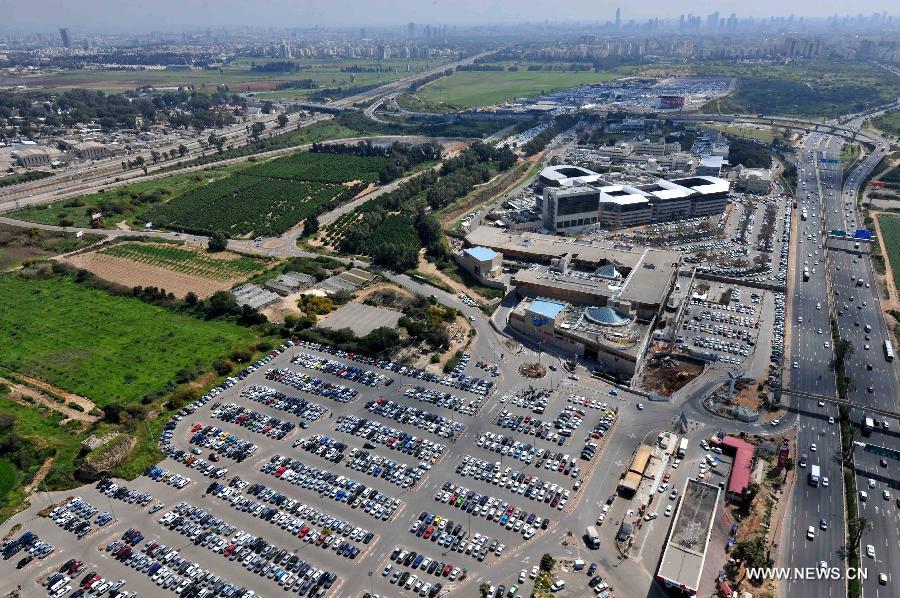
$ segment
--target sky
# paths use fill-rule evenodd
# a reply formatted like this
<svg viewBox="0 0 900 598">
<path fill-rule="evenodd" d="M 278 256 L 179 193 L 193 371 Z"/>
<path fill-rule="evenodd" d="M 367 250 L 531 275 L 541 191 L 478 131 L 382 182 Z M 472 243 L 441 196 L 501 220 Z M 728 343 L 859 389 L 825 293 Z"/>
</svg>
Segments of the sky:
<svg viewBox="0 0 900 598">
<path fill-rule="evenodd" d="M 645 20 L 650 17 L 677 18 L 682 12 L 704 16 L 716 10 L 727 15 L 734 11 L 740 17 L 752 16 L 823 16 L 880 12 L 897 12 L 897 5 L 889 0 L 857 0 L 851 4 L 843 0 L 759 0 L 749 3 L 744 0 L 698 1 L 645 0 L 638 3 L 597 0 L 399 0 L 41 0 L 26 2 L 20 0 L 0 0 L 0 29 L 14 32 L 51 31 L 62 26 L 87 32 L 160 31 L 252 25 L 261 27 L 362 26 L 402 25 L 408 22 L 454 25 L 516 23 L 527 21 L 612 21 L 617 6 L 622 6 L 622 20 Z"/>
</svg>

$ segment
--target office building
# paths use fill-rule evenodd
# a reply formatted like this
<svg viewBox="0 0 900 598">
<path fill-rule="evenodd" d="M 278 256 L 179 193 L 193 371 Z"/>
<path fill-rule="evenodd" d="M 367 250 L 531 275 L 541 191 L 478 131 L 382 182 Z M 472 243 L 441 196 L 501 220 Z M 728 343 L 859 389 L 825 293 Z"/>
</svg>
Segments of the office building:
<svg viewBox="0 0 900 598">
<path fill-rule="evenodd" d="M 59 28 L 59 32 L 61 40 L 63 47 L 68 49 L 71 48 L 71 38 L 70 33 L 68 28 Z"/>
<path fill-rule="evenodd" d="M 464 249 L 461 253 L 456 256 L 457 262 L 481 282 L 490 286 L 497 286 L 490 284 L 499 280 L 502 272 L 502 262 L 503 256 L 499 253 L 487 247 L 476 246 Z"/>
<path fill-rule="evenodd" d="M 25 167 L 30 168 L 42 166 L 46 166 L 50 164 L 50 155 L 46 150 L 35 147 L 26 147 L 13 150 L 11 154 L 16 160 L 19 165 Z"/>
<path fill-rule="evenodd" d="M 713 176 L 694 176 L 669 180 L 660 178 L 654 183 L 634 186 L 609 184 L 601 181 L 600 176 L 584 168 L 565 166 L 542 171 L 541 178 L 545 185 L 543 191 L 542 224 L 545 230 L 563 234 L 578 233 L 598 223 L 603 229 L 616 229 L 661 222 L 720 214 L 724 211 L 728 201 L 730 186 L 728 181 Z"/>
</svg>

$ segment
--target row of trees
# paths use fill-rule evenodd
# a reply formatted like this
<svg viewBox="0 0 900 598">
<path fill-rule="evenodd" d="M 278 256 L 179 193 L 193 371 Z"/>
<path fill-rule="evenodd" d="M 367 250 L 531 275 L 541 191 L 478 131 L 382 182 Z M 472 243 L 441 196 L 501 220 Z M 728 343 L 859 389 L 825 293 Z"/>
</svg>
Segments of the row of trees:
<svg viewBox="0 0 900 598">
<path fill-rule="evenodd" d="M 577 121 L 578 116 L 570 115 L 563 115 L 556 118 L 552 125 L 526 143 L 522 148 L 526 156 L 530 156 L 542 151 L 551 140 L 560 133 L 573 126 Z"/>
<path fill-rule="evenodd" d="M 507 148 L 497 148 L 480 142 L 476 142 L 461 154 L 445 162 L 439 171 L 427 171 L 405 183 L 395 190 L 367 203 L 362 209 L 362 216 L 347 227 L 338 245 L 340 250 L 347 253 L 369 255 L 377 263 L 393 270 L 404 271 L 413 268 L 418 263 L 418 251 L 424 246 L 432 255 L 441 257 L 447 254 L 439 222 L 429 211 L 442 208 L 470 192 L 475 185 L 483 183 L 494 173 L 506 170 L 516 162 L 515 154 Z"/>
</svg>

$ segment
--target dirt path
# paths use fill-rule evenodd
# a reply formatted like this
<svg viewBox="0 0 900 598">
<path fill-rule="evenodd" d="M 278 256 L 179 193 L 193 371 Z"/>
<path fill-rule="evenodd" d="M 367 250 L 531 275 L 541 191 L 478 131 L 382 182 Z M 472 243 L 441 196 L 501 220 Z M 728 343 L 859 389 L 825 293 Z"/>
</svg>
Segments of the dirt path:
<svg viewBox="0 0 900 598">
<path fill-rule="evenodd" d="M 469 288 L 465 285 L 452 279 L 439 270 L 433 263 L 424 258 L 424 253 L 420 258 L 417 267 L 419 271 L 427 275 L 432 276 L 445 283 L 454 290 L 455 293 L 464 293 L 471 296 L 474 295 L 484 301 L 488 301 L 477 293 Z"/>
<path fill-rule="evenodd" d="M 80 406 L 85 412 L 80 412 L 65 405 L 57 403 L 53 398 L 38 391 L 31 387 L 0 378 L 0 382 L 7 384 L 14 392 L 24 396 L 28 396 L 36 401 L 52 410 L 64 415 L 69 419 L 93 424 L 98 418 L 89 414 L 95 407 L 94 403 L 88 399 L 68 392 L 20 373 L 15 374 L 24 380 L 30 385 L 40 388 L 64 398 L 67 403 L 71 402 Z"/>
<path fill-rule="evenodd" d="M 34 491 L 34 489 L 38 487 L 48 474 L 55 460 L 51 457 L 44 462 L 36 473 L 31 483 L 25 487 L 25 493 L 29 494 Z"/>
</svg>

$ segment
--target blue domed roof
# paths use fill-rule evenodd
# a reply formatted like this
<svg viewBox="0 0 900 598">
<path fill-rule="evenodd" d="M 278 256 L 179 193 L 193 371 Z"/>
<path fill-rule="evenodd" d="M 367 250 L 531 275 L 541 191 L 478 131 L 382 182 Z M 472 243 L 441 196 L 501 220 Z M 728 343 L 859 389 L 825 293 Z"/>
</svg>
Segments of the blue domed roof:
<svg viewBox="0 0 900 598">
<path fill-rule="evenodd" d="M 630 322 L 630 318 L 609 307 L 591 307 L 586 310 L 585 314 L 588 319 L 595 323 L 610 326 L 620 326 Z"/>
</svg>

